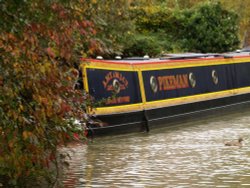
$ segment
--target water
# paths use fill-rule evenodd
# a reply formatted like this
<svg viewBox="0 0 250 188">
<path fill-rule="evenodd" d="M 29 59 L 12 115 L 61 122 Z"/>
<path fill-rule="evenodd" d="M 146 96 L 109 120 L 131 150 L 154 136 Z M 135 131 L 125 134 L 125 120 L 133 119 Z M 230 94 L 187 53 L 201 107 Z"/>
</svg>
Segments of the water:
<svg viewBox="0 0 250 188">
<path fill-rule="evenodd" d="M 149 133 L 137 133 L 126 135 L 101 138 L 95 139 L 93 143 L 83 144 L 71 144 L 66 148 L 62 148 L 60 152 L 68 152 L 72 158 L 67 160 L 70 164 L 69 167 L 64 169 L 62 181 L 66 187 L 83 188 L 128 187 L 143 188 L 176 187 L 180 188 L 209 187 L 217 187 L 222 188 L 233 187 L 250 187 L 250 120 L 250 111 L 236 114 L 230 114 L 210 119 L 201 119 L 198 121 L 182 124 L 178 126 L 154 130 Z M 225 141 L 236 139 L 242 136 L 244 140 L 243 147 L 229 146 L 224 146 Z"/>
</svg>

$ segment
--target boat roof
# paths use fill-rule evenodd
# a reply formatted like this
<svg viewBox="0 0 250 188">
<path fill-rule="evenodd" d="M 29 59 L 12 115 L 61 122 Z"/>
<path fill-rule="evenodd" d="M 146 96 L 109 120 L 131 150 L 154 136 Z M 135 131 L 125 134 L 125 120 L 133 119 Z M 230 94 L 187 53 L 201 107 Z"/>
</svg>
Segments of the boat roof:
<svg viewBox="0 0 250 188">
<path fill-rule="evenodd" d="M 219 54 L 213 53 L 187 53 L 165 54 L 162 56 L 158 58 L 149 58 L 149 56 L 139 57 L 135 57 L 121 58 L 121 57 L 114 59 L 104 59 L 103 60 L 101 56 L 99 56 L 95 59 L 83 59 L 83 61 L 94 62 L 103 62 L 107 63 L 124 64 L 140 64 L 157 63 L 162 62 L 167 63 L 165 62 L 184 61 L 207 60 L 222 59 L 229 58 L 233 58 L 250 57 L 250 49 L 241 49 L 243 50 L 238 50 L 234 52 L 224 53 Z"/>
</svg>

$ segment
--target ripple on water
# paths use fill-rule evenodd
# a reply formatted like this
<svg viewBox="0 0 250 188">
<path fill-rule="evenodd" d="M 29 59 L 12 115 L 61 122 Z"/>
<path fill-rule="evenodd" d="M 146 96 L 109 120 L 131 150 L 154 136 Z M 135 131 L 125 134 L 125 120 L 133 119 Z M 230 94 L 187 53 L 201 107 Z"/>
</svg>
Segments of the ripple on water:
<svg viewBox="0 0 250 188">
<path fill-rule="evenodd" d="M 141 133 L 97 139 L 87 145 L 81 144 L 73 144 L 65 148 L 61 148 L 60 152 L 70 152 L 70 158 L 66 160 L 71 164 L 67 169 L 63 169 L 63 174 L 62 181 L 66 187 L 103 187 L 139 187 L 206 187 L 250 187 L 250 150 L 248 138 L 250 134 L 249 126 L 250 116 L 246 113 L 241 114 L 224 116 L 211 121 L 203 120 L 193 122 L 191 126 L 189 123 L 176 127 L 154 130 L 148 134 Z M 223 143 L 229 140 L 236 139 L 241 136 L 245 139 L 243 148 L 233 147 L 225 147 Z"/>
</svg>

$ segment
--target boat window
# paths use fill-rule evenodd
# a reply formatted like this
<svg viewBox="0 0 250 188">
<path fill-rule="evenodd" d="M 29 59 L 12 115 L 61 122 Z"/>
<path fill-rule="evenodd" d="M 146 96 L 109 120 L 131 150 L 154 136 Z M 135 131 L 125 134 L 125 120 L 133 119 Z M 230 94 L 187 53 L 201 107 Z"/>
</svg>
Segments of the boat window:
<svg viewBox="0 0 250 188">
<path fill-rule="evenodd" d="M 194 88 L 196 85 L 196 79 L 194 73 L 190 72 L 192 73 L 189 73 L 189 81 L 192 88 Z"/>
<path fill-rule="evenodd" d="M 216 71 L 214 69 L 212 72 L 212 79 L 214 84 L 217 85 L 219 80 L 218 79 L 218 75 Z"/>
<path fill-rule="evenodd" d="M 150 79 L 150 85 L 153 92 L 156 93 L 158 91 L 158 87 L 156 78 L 153 76 L 151 76 Z"/>
<path fill-rule="evenodd" d="M 115 93 L 119 93 L 120 91 L 120 84 L 118 80 L 116 79 L 114 79 L 113 82 L 113 88 Z"/>
</svg>

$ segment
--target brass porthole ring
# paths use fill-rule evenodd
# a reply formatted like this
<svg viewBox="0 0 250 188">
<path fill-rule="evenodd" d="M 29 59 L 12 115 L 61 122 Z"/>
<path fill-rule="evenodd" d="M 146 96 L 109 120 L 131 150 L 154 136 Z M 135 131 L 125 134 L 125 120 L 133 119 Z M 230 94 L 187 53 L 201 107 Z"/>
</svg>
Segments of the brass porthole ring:
<svg viewBox="0 0 250 188">
<path fill-rule="evenodd" d="M 115 93 L 119 93 L 120 91 L 120 84 L 118 80 L 116 79 L 114 79 L 113 82 L 113 88 Z"/>
<path fill-rule="evenodd" d="M 214 84 L 217 85 L 219 80 L 218 77 L 218 75 L 216 71 L 214 70 L 212 70 L 212 79 Z"/>
<path fill-rule="evenodd" d="M 194 88 L 196 85 L 196 79 L 194 73 L 190 72 L 192 73 L 189 73 L 189 81 L 192 88 Z"/>
<path fill-rule="evenodd" d="M 151 76 L 150 79 L 150 85 L 153 92 L 156 93 L 158 91 L 158 87 L 156 78 L 153 76 Z"/>
</svg>

